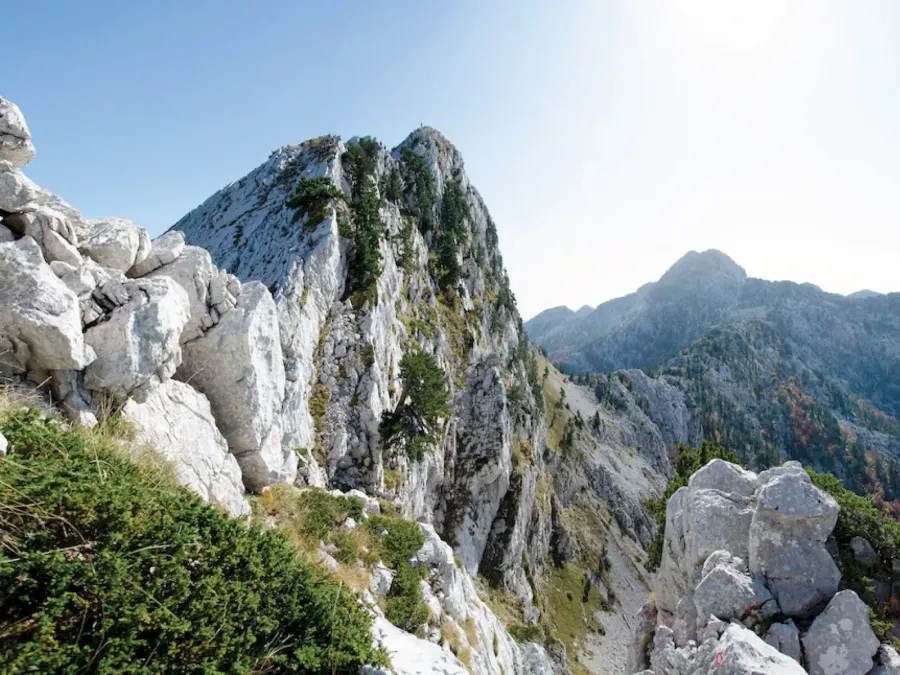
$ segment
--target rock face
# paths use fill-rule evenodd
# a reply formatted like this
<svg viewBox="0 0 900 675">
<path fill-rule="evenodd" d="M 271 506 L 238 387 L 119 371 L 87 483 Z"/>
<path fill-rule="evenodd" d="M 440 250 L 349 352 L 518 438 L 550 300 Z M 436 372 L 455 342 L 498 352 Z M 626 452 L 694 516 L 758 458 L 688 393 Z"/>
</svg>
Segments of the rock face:
<svg viewBox="0 0 900 675">
<path fill-rule="evenodd" d="M 209 398 L 232 452 L 237 455 L 247 487 L 256 491 L 274 482 L 292 482 L 296 474 L 296 461 L 291 453 L 283 453 L 280 441 L 280 414 L 284 396 L 285 377 L 275 305 L 263 284 L 256 282 L 245 284 L 235 309 L 229 312 L 202 337 L 184 344 L 184 361 L 178 377 L 191 383 Z"/>
<path fill-rule="evenodd" d="M 123 418 L 135 425 L 138 443 L 145 443 L 173 462 L 180 481 L 206 500 L 221 506 L 231 514 L 237 516 L 249 513 L 249 506 L 243 496 L 240 468 L 217 427 L 207 398 L 189 386 L 180 382 L 169 380 L 152 388 L 140 401 L 129 399 L 122 410 Z"/>
</svg>

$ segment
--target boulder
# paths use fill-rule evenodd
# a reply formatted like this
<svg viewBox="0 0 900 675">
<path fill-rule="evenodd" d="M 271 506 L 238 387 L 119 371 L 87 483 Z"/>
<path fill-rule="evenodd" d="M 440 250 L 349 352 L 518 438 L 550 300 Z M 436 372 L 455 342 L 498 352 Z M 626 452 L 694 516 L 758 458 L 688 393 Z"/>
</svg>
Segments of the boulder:
<svg viewBox="0 0 900 675">
<path fill-rule="evenodd" d="M 377 598 L 382 597 L 386 597 L 392 584 L 395 572 L 378 562 L 372 569 L 369 590 Z"/>
<path fill-rule="evenodd" d="M 91 258 L 103 267 L 119 271 L 124 273 L 145 259 L 152 249 L 147 231 L 126 218 L 105 218 L 87 221 L 88 228 L 80 245 L 81 252 Z"/>
<path fill-rule="evenodd" d="M 74 266 L 68 263 L 59 261 L 54 261 L 50 263 L 51 269 L 58 278 L 74 293 L 79 296 L 89 293 L 96 287 L 96 280 L 86 265 L 82 265 Z"/>
<path fill-rule="evenodd" d="M 218 273 L 211 261 L 210 254 L 204 249 L 193 246 L 185 246 L 180 256 L 170 263 L 164 265 L 149 274 L 150 277 L 166 276 L 172 278 L 187 292 L 190 305 L 190 319 L 185 328 L 181 339 L 182 343 L 197 339 L 203 335 L 204 331 L 214 326 L 209 311 L 209 289 L 210 281 Z"/>
<path fill-rule="evenodd" d="M 875 566 L 878 562 L 878 554 L 868 540 L 860 536 L 854 536 L 849 543 L 851 550 L 856 561 L 860 563 L 863 567 L 869 568 Z"/>
<path fill-rule="evenodd" d="M 738 493 L 731 494 L 715 489 L 696 489 L 689 486 L 680 489 L 670 498 L 667 508 L 666 527 L 661 564 L 654 583 L 658 607 L 673 614 L 681 597 L 690 593 L 699 581 L 702 566 L 707 557 L 716 550 L 725 549 L 736 556 L 746 560 L 748 535 L 753 514 L 752 501 Z"/>
<path fill-rule="evenodd" d="M 873 657 L 880 647 L 879 642 L 871 629 L 866 606 L 853 591 L 845 590 L 836 594 L 802 637 L 802 642 L 810 675 L 865 675 L 873 666 Z"/>
<path fill-rule="evenodd" d="M 81 331 L 81 322 L 77 298 L 44 262 L 40 249 L 32 238 L 27 236 L 15 242 L 0 244 L 0 343 L 6 343 L 5 348 L 0 344 L 0 352 L 12 351 L 2 360 L 16 363 L 21 370 L 61 370 L 82 369 L 93 361 L 94 353 L 85 343 Z"/>
<path fill-rule="evenodd" d="M 688 482 L 688 487 L 693 490 L 706 489 L 714 489 L 730 495 L 748 498 L 752 497 L 757 487 L 757 475 L 736 465 L 721 459 L 713 459 L 691 476 Z"/>
<path fill-rule="evenodd" d="M 0 161 L 0 211 L 13 214 L 30 210 L 36 207 L 35 201 L 37 194 L 37 186 L 21 172 L 18 168 L 7 161 Z"/>
<path fill-rule="evenodd" d="M 54 371 L 51 376 L 51 390 L 55 401 L 59 403 L 67 418 L 76 426 L 93 427 L 99 422 L 92 408 L 92 394 L 84 388 L 82 372 L 73 370 L 71 371 Z"/>
<path fill-rule="evenodd" d="M 875 657 L 875 667 L 870 671 L 868 675 L 900 675 L 900 656 L 893 647 L 886 645 L 881 645 Z"/>
<path fill-rule="evenodd" d="M 129 399 L 122 410 L 122 416 L 135 427 L 137 445 L 143 443 L 157 451 L 172 462 L 179 482 L 187 486 L 205 500 L 220 506 L 233 516 L 245 515 L 251 511 L 244 497 L 240 469 L 225 440 L 217 428 L 208 401 L 205 396 L 184 383 L 169 380 L 151 388 L 140 400 Z"/>
<path fill-rule="evenodd" d="M 0 97 L 0 160 L 5 160 L 17 167 L 22 167 L 28 164 L 33 158 L 35 151 L 27 124 L 18 106 L 10 101 Z"/>
<path fill-rule="evenodd" d="M 808 478 L 794 470 L 776 474 L 760 488 L 749 536 L 750 572 L 765 577 L 783 612 L 788 616 L 799 617 L 807 616 L 826 603 L 838 589 L 841 574 L 824 545 L 836 522 L 839 508 L 831 496 L 812 485 Z"/>
<path fill-rule="evenodd" d="M 152 241 L 149 255 L 142 261 L 138 262 L 128 271 L 127 276 L 132 277 L 142 277 L 159 268 L 175 261 L 182 253 L 185 247 L 183 232 L 178 231 L 170 231 Z"/>
<path fill-rule="evenodd" d="M 694 593 L 693 598 L 697 616 L 706 617 L 713 615 L 722 620 L 743 619 L 755 610 L 759 610 L 772 600 L 772 595 L 760 579 L 752 579 L 746 572 L 746 566 L 741 559 L 733 557 L 726 551 L 720 551 L 712 554 L 707 560 L 702 572 L 703 576 Z"/>
<path fill-rule="evenodd" d="M 753 632 L 737 624 L 731 624 L 722 635 L 711 657 L 704 664 L 706 668 L 697 670 L 698 673 L 713 673 L 719 675 L 804 675 L 805 671 L 796 660 L 783 654 L 762 640 Z"/>
<path fill-rule="evenodd" d="M 8 442 L 4 435 L 0 432 L 0 455 L 6 455 L 8 448 Z"/>
<path fill-rule="evenodd" d="M 793 621 L 790 619 L 783 623 L 775 623 L 771 625 L 766 636 L 766 642 L 770 645 L 774 647 L 779 651 L 800 663 L 802 662 L 802 655 L 800 643 L 800 633 Z"/>
<path fill-rule="evenodd" d="M 180 336 L 189 316 L 188 301 L 184 290 L 170 278 L 132 280 L 123 285 L 128 300 L 112 311 L 107 319 L 85 331 L 85 340 L 96 352 L 97 358 L 85 371 L 84 385 L 90 390 L 106 392 L 123 402 L 137 387 L 171 378 L 181 361 Z"/>
<path fill-rule="evenodd" d="M 246 486 L 255 492 L 274 482 L 292 482 L 296 476 L 296 457 L 292 451 L 283 451 L 280 444 L 280 413 L 284 397 L 285 379 L 276 306 L 268 290 L 259 282 L 246 283 L 236 308 L 222 317 L 217 325 L 199 338 L 184 344 L 184 359 L 177 376 L 206 394 L 210 401 L 215 416 L 231 450 L 238 458 Z"/>
<path fill-rule="evenodd" d="M 649 647 L 652 642 L 654 632 L 657 622 L 657 609 L 654 602 L 650 601 L 644 604 L 637 613 L 636 623 L 628 649 L 626 667 L 626 673 L 632 673 L 649 667 Z"/>
</svg>

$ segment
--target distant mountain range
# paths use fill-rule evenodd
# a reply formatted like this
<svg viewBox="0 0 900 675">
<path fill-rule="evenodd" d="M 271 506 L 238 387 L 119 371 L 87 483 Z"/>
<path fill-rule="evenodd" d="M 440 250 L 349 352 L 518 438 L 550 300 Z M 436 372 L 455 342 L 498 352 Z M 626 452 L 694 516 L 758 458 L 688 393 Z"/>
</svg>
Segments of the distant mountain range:
<svg viewBox="0 0 900 675">
<path fill-rule="evenodd" d="M 524 324 L 528 333 L 562 369 L 590 383 L 588 374 L 637 368 L 682 390 L 706 437 L 726 444 L 751 464 L 763 465 L 791 456 L 843 477 L 850 487 L 883 495 L 888 502 L 900 498 L 900 479 L 894 478 L 900 466 L 900 296 L 863 291 L 848 296 L 826 293 L 815 285 L 750 279 L 742 268 L 720 250 L 686 254 L 656 282 L 646 284 L 632 294 L 601 304 L 589 313 L 579 314 L 561 306 L 545 311 Z"/>
</svg>

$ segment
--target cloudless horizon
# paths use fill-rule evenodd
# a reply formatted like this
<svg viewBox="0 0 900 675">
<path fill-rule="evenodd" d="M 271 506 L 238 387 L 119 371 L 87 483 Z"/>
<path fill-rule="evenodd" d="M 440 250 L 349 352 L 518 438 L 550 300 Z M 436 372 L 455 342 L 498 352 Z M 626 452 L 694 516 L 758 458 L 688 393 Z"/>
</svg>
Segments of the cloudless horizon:
<svg viewBox="0 0 900 675">
<path fill-rule="evenodd" d="M 900 7 L 892 0 L 857 3 L 834 0 L 647 0 L 532 2 L 383 3 L 198 0 L 192 2 L 120 3 L 19 3 L 4 9 L 6 55 L 0 94 L 21 106 L 38 151 L 25 173 L 90 217 L 127 216 L 158 235 L 217 190 L 263 163 L 273 149 L 324 134 L 373 135 L 392 148 L 423 122 L 438 129 L 462 151 L 469 175 L 497 222 L 502 253 L 524 319 L 552 306 L 595 306 L 655 280 L 688 250 L 721 249 L 756 278 L 811 282 L 830 292 L 900 291 Z"/>
</svg>

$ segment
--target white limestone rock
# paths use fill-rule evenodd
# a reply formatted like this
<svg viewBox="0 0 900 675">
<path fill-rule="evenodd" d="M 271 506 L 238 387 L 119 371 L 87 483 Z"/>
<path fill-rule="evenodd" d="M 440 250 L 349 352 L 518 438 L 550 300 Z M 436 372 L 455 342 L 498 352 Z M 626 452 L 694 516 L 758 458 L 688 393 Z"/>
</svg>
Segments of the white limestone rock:
<svg viewBox="0 0 900 675">
<path fill-rule="evenodd" d="M 180 336 L 189 316 L 188 301 L 185 291 L 170 278 L 131 280 L 122 285 L 128 300 L 112 311 L 108 319 L 88 329 L 85 334 L 85 341 L 96 351 L 97 359 L 85 371 L 85 385 L 89 390 L 107 392 L 122 402 L 137 388 L 150 383 L 157 383 L 171 377 L 181 361 Z"/>
<path fill-rule="evenodd" d="M 392 584 L 395 572 L 378 562 L 371 570 L 371 577 L 369 589 L 372 594 L 377 598 L 382 597 L 386 597 Z"/>
<path fill-rule="evenodd" d="M 714 489 L 731 495 L 749 498 L 753 496 L 757 487 L 757 475 L 729 462 L 717 458 L 712 460 L 694 473 L 688 480 L 688 487 L 693 490 L 708 489 Z"/>
<path fill-rule="evenodd" d="M 142 261 L 138 262 L 128 271 L 127 276 L 134 278 L 142 277 L 159 268 L 175 261 L 182 253 L 185 247 L 184 236 L 181 231 L 169 231 L 152 241 L 149 255 Z"/>
<path fill-rule="evenodd" d="M 765 639 L 767 643 L 774 647 L 779 651 L 800 663 L 802 662 L 802 655 L 800 643 L 800 633 L 793 621 L 790 619 L 783 623 L 775 623 L 770 626 Z"/>
<path fill-rule="evenodd" d="M 0 455 L 6 455 L 8 450 L 8 442 L 4 435 L 0 432 Z"/>
<path fill-rule="evenodd" d="M 710 555 L 704 566 L 701 580 L 694 591 L 693 598 L 697 616 L 706 617 L 713 615 L 722 620 L 743 619 L 752 611 L 761 608 L 772 600 L 772 596 L 760 579 L 752 579 L 746 572 L 746 566 L 743 561 L 730 555 L 727 551 L 719 551 Z"/>
<path fill-rule="evenodd" d="M 147 231 L 126 218 L 105 218 L 87 221 L 88 228 L 80 242 L 79 250 L 104 267 L 125 273 L 137 263 L 142 262 L 150 252 L 151 245 Z"/>
<path fill-rule="evenodd" d="M 825 542 L 835 525 L 839 509 L 834 499 L 795 472 L 785 472 L 774 476 L 760 488 L 749 537 L 749 559 L 751 572 L 765 577 L 783 612 L 790 617 L 804 617 L 827 602 L 839 588 L 840 572 L 825 547 Z"/>
<path fill-rule="evenodd" d="M 875 667 L 870 671 L 868 675 L 900 675 L 900 656 L 894 648 L 888 645 L 881 645 L 875 657 Z"/>
<path fill-rule="evenodd" d="M 746 559 L 748 536 L 753 513 L 752 500 L 742 495 L 743 488 L 733 495 L 717 489 L 693 488 L 689 485 L 680 489 L 671 497 L 667 506 L 666 527 L 661 564 L 654 583 L 658 607 L 673 614 L 680 598 L 691 593 L 699 580 L 703 563 L 710 554 L 723 548 L 735 556 Z"/>
<path fill-rule="evenodd" d="M 380 615 L 376 615 L 373 623 L 372 632 L 375 641 L 388 652 L 392 667 L 383 669 L 366 666 L 362 670 L 363 675 L 466 675 L 470 672 L 462 662 L 452 654 L 449 650 L 405 632 L 393 625 Z"/>
<path fill-rule="evenodd" d="M 26 166 L 33 158 L 35 150 L 31 140 L 31 135 L 24 117 L 17 105 L 10 101 L 0 97 L 0 160 L 5 160 L 17 167 Z"/>
<path fill-rule="evenodd" d="M 0 244 L 0 352 L 11 351 L 2 360 L 16 363 L 21 370 L 61 370 L 82 369 L 93 361 L 94 353 L 85 343 L 81 333 L 81 323 L 77 298 L 44 262 L 40 249 L 32 238 L 27 236 L 15 242 Z"/>
<path fill-rule="evenodd" d="M 5 243 L 9 243 L 15 241 L 16 237 L 14 233 L 0 221 L 0 244 Z"/>
<path fill-rule="evenodd" d="M 223 316 L 217 325 L 201 337 L 184 345 L 184 359 L 177 376 L 207 395 L 218 423 L 241 467 L 245 485 L 255 492 L 274 482 L 292 482 L 296 476 L 297 460 L 295 453 L 281 448 L 280 412 L 284 398 L 285 379 L 275 303 L 267 289 L 257 281 L 245 284 L 236 308 Z"/>
<path fill-rule="evenodd" d="M 705 661 L 706 669 L 697 671 L 726 675 L 803 675 L 805 671 L 796 660 L 781 653 L 766 643 L 754 633 L 737 624 L 731 624 L 722 635 L 711 658 Z M 717 667 L 719 654 L 721 654 L 722 665 Z"/>
<path fill-rule="evenodd" d="M 37 196 L 38 187 L 15 166 L 9 162 L 0 160 L 0 210 L 9 213 L 18 213 L 30 210 L 36 207 L 35 200 Z"/>
<path fill-rule="evenodd" d="M 209 286 L 211 281 L 218 273 L 211 261 L 210 254 L 204 249 L 194 246 L 185 246 L 179 256 L 173 261 L 149 273 L 150 277 L 166 276 L 172 278 L 187 292 L 190 304 L 190 320 L 186 325 L 181 340 L 183 344 L 203 336 L 205 331 L 214 325 L 210 317 Z"/>
<path fill-rule="evenodd" d="M 816 617 L 809 629 L 801 638 L 810 675 L 865 675 L 873 666 L 873 657 L 879 649 L 879 642 L 871 629 L 866 606 L 853 591 L 845 590 L 834 595 L 823 612 Z"/>
<path fill-rule="evenodd" d="M 218 430 L 207 398 L 184 383 L 168 380 L 150 389 L 140 400 L 129 399 L 122 410 L 122 417 L 134 425 L 137 443 L 147 445 L 171 460 L 176 470 L 179 482 L 187 486 L 205 500 L 222 507 L 232 516 L 248 515 L 251 508 L 244 497 L 240 471 L 237 461 L 230 453 L 224 438 Z"/>
</svg>

